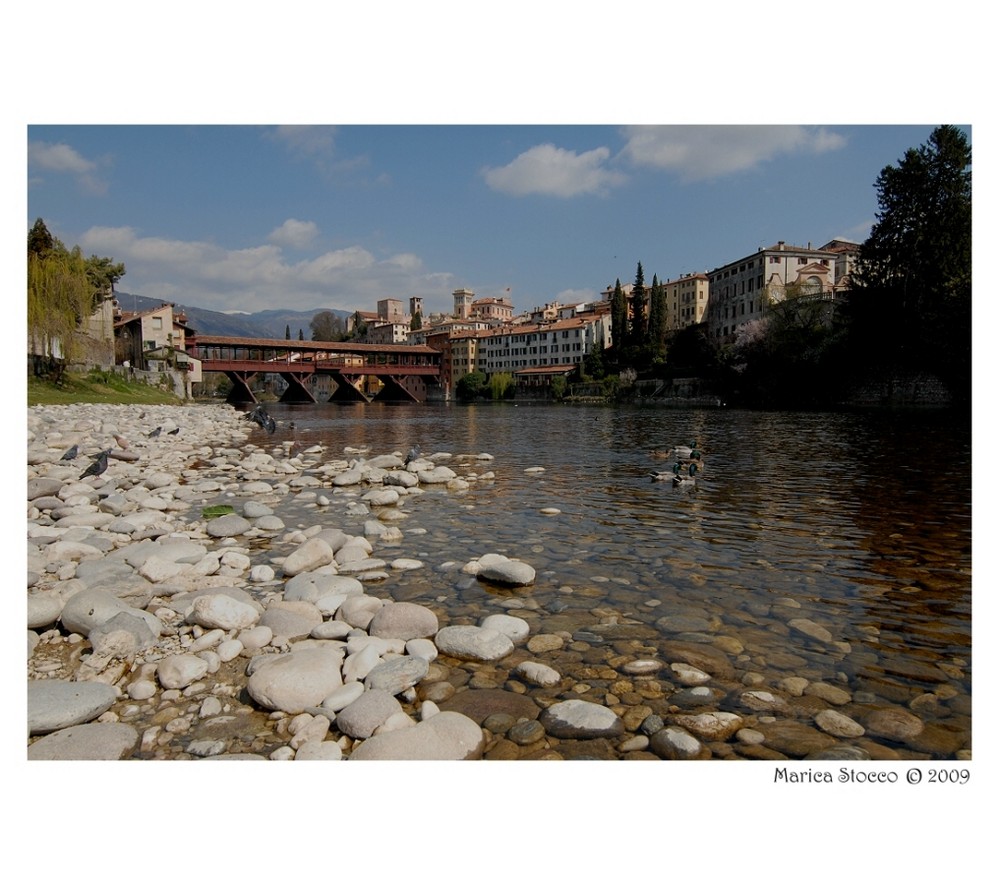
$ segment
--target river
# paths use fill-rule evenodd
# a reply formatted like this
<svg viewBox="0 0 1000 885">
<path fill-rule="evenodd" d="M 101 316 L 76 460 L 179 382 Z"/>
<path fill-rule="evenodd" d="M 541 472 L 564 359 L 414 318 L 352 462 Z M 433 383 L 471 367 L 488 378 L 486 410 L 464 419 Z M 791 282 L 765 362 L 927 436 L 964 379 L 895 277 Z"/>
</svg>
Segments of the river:
<svg viewBox="0 0 1000 885">
<path fill-rule="evenodd" d="M 531 618 L 532 632 L 568 631 L 594 640 L 595 624 L 644 625 L 645 653 L 655 655 L 665 641 L 707 641 L 729 653 L 745 686 L 796 691 L 806 682 L 840 687 L 851 699 L 838 709 L 857 718 L 883 705 L 906 708 L 928 726 L 926 745 L 917 750 L 932 759 L 971 755 L 972 512 L 971 431 L 967 418 L 940 411 L 806 413 L 535 404 L 416 405 L 412 404 L 308 405 L 268 405 L 279 425 L 274 444 L 293 439 L 298 446 L 324 445 L 333 458 L 348 448 L 382 454 L 419 444 L 423 453 L 490 454 L 494 460 L 466 462 L 472 470 L 494 474 L 462 493 L 428 493 L 409 501 L 399 556 L 419 557 L 434 569 L 401 574 L 387 590 L 394 598 L 435 604 L 454 622 L 470 622 L 500 605 Z M 523 559 L 538 572 L 535 585 L 500 595 L 451 567 L 492 551 Z M 650 474 L 673 466 L 657 453 L 697 440 L 706 462 L 694 488 L 653 481 Z M 316 511 L 293 512 L 281 516 L 306 525 L 316 522 Z M 865 737 L 870 751 L 893 741 Z"/>
</svg>

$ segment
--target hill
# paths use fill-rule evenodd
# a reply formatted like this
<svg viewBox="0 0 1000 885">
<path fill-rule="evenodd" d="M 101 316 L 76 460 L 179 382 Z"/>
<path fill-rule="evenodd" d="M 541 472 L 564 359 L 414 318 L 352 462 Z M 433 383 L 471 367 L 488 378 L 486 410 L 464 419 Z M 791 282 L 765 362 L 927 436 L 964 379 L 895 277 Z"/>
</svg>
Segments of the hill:
<svg viewBox="0 0 1000 885">
<path fill-rule="evenodd" d="M 177 308 L 185 313 L 188 318 L 188 325 L 198 333 L 219 336 L 261 338 L 285 338 L 286 325 L 292 338 L 298 339 L 300 329 L 306 341 L 311 338 L 309 324 L 315 314 L 328 308 L 317 308 L 309 310 L 272 309 L 250 313 L 227 313 L 200 308 L 195 306 L 178 304 Z M 159 307 L 164 301 L 118 291 L 115 296 L 123 310 L 142 311 Z M 334 309 L 335 314 L 344 318 L 349 317 L 352 312 Z"/>
</svg>

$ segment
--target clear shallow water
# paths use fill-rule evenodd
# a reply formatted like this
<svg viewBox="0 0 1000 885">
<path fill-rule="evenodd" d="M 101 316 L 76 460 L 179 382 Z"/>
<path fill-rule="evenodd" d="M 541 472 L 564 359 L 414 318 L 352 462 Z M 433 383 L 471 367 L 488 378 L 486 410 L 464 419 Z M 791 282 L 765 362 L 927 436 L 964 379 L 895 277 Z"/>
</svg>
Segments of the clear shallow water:
<svg viewBox="0 0 1000 885">
<path fill-rule="evenodd" d="M 372 456 L 420 444 L 424 453 L 492 454 L 493 462 L 467 462 L 469 470 L 496 474 L 463 493 L 432 492 L 407 501 L 400 556 L 420 557 L 434 568 L 394 576 L 386 589 L 393 596 L 441 606 L 454 624 L 496 610 L 496 591 L 439 566 L 497 551 L 529 562 L 539 574 L 535 585 L 510 594 L 531 618 L 532 632 L 588 631 L 601 619 L 653 627 L 646 648 L 675 639 L 713 642 L 728 649 L 739 673 L 760 674 L 760 688 L 774 688 L 789 675 L 839 685 L 855 699 L 841 711 L 858 716 L 877 706 L 903 706 L 933 726 L 941 740 L 926 751 L 940 758 L 971 747 L 971 433 L 954 415 L 927 413 L 796 413 L 536 405 L 285 405 L 268 406 L 280 427 L 270 443 L 293 438 L 304 447 L 320 442 L 337 458 L 345 447 L 368 448 Z M 649 472 L 672 467 L 654 453 L 697 439 L 705 454 L 706 469 L 693 490 L 651 481 Z M 830 631 L 830 641 L 817 641 L 788 626 L 803 617 Z M 316 511 L 294 514 L 304 526 L 317 520 Z"/>
</svg>

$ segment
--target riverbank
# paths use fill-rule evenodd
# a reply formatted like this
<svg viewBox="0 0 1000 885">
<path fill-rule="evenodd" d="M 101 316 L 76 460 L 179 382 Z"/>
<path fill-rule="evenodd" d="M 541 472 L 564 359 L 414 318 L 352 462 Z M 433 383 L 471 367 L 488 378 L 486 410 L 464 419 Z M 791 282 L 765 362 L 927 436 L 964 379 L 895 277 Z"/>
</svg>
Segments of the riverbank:
<svg viewBox="0 0 1000 885">
<path fill-rule="evenodd" d="M 602 545 L 559 514 L 576 500 L 535 482 L 545 468 L 523 461 L 516 470 L 531 477 L 533 514 L 514 509 L 499 526 L 495 510 L 505 491 L 490 452 L 435 452 L 407 464 L 402 453 L 365 449 L 371 429 L 355 410 L 337 416 L 336 445 L 300 445 L 287 426 L 309 413 L 283 410 L 274 436 L 225 405 L 166 406 L 42 406 L 28 411 L 29 758 L 242 759 L 484 758 L 489 759 L 968 759 L 971 712 L 964 666 L 953 656 L 946 667 L 893 663 L 915 686 L 886 675 L 860 635 L 823 607 L 795 599 L 795 580 L 770 573 L 767 605 L 743 591 L 740 604 L 697 596 L 701 573 L 672 554 L 669 565 L 691 579 L 656 599 L 642 574 L 606 566 L 586 579 L 571 571 L 589 546 Z M 81 479 L 92 454 L 111 448 L 107 471 Z M 443 418 L 420 411 L 403 433 L 427 432 Z M 534 558 L 565 546 L 536 576 Z M 82 454 L 68 463 L 60 456 L 74 444 Z"/>
<path fill-rule="evenodd" d="M 28 376 L 27 389 L 27 406 L 63 404 L 70 405 L 82 403 L 179 405 L 183 402 L 173 393 L 164 388 L 138 381 L 132 381 L 117 373 L 93 370 L 87 374 L 68 372 L 63 375 L 58 383 L 33 376 Z"/>
</svg>

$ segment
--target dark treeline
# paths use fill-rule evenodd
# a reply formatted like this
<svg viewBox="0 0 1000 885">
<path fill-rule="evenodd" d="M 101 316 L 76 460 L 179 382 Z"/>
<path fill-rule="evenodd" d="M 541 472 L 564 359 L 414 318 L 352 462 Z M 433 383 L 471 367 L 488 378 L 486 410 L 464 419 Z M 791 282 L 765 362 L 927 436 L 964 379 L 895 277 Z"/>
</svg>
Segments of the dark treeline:
<svg viewBox="0 0 1000 885">
<path fill-rule="evenodd" d="M 709 337 L 705 323 L 670 334 L 663 331 L 665 312 L 662 288 L 654 276 L 647 311 L 635 310 L 647 296 L 642 265 L 638 266 L 630 307 L 617 280 L 612 299 L 612 329 L 625 329 L 601 365 L 584 365 L 591 377 L 633 371 L 640 377 L 663 378 L 697 376 L 710 382 L 727 402 L 749 406 L 807 408 L 831 406 L 850 400 L 858 389 L 921 376 L 939 379 L 956 404 L 969 405 L 972 385 L 971 148 L 965 135 L 953 125 L 936 127 L 926 144 L 908 150 L 896 165 L 884 166 L 875 183 L 879 209 L 870 236 L 861 246 L 848 293 L 834 301 L 802 298 L 793 287 L 759 319 L 740 327 L 735 341 L 720 348 Z"/>
</svg>

